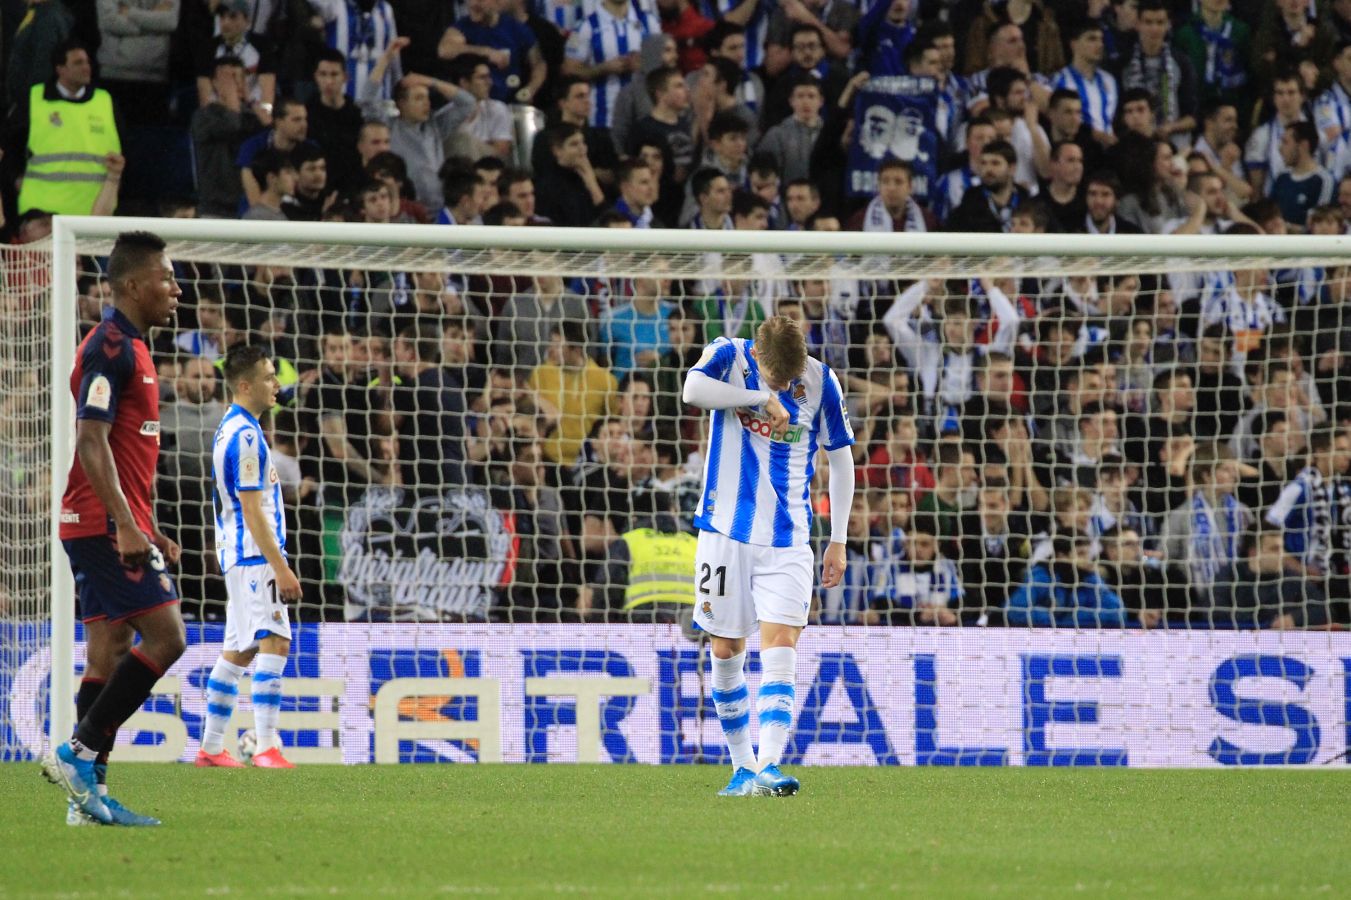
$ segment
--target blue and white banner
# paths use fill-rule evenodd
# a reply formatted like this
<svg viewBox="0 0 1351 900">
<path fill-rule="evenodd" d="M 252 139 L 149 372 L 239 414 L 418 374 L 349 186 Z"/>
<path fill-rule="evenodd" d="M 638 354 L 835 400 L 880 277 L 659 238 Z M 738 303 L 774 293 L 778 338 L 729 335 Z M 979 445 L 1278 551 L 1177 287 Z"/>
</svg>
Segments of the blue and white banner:
<svg viewBox="0 0 1351 900">
<path fill-rule="evenodd" d="M 1197 767 L 1247 765 L 1348 764 L 1351 699 L 1351 634 L 1272 632 L 1058 632 L 1027 630 L 847 629 L 809 628 L 800 644 L 796 724 L 786 757 L 792 764 L 1115 766 Z M 553 762 L 587 760 L 660 764 L 727 761 L 709 694 L 707 651 L 667 626 L 395 625 L 301 625 L 285 675 L 283 738 L 302 761 Z M 205 711 L 203 685 L 220 649 L 220 627 L 192 627 L 188 651 L 121 739 L 126 758 L 190 759 L 197 750 Z M 49 654 L 0 655 L 0 759 L 29 759 L 44 743 Z M 758 656 L 751 651 L 748 675 L 752 691 L 758 683 Z M 0 630 L 2 645 L 13 649 L 25 635 Z M 236 725 L 247 728 L 248 700 L 244 689 Z"/>
<path fill-rule="evenodd" d="M 896 158 L 908 162 L 913 169 L 912 196 L 918 203 L 925 204 L 938 178 L 942 145 L 936 124 L 939 95 L 937 82 L 929 77 L 896 76 L 870 79 L 856 93 L 854 103 L 855 130 L 848 157 L 847 190 L 849 196 L 855 198 L 876 196 L 879 166 L 885 159 Z"/>
</svg>

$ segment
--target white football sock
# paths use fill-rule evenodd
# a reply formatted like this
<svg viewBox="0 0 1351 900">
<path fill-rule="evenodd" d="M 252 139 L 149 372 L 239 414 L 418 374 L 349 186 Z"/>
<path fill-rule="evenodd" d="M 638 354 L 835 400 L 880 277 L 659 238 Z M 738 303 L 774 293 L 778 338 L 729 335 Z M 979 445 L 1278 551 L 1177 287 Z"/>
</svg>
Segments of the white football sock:
<svg viewBox="0 0 1351 900">
<path fill-rule="evenodd" d="M 744 673 L 745 651 L 727 659 L 721 659 L 714 656 L 712 660 L 712 697 L 732 759 L 733 770 L 742 768 L 755 769 L 755 756 L 752 747 L 750 733 L 749 694 Z"/>
<path fill-rule="evenodd" d="M 222 751 L 224 744 L 224 732 L 235 708 L 238 692 L 238 681 L 246 670 L 219 657 L 207 681 L 207 717 L 201 747 L 207 754 L 214 755 Z"/>
<path fill-rule="evenodd" d="M 257 665 L 252 681 L 252 697 L 258 753 L 280 746 L 277 729 L 281 698 L 281 676 L 286 660 L 286 656 L 259 653 L 256 658 Z"/>
<path fill-rule="evenodd" d="M 790 647 L 777 647 L 760 651 L 762 678 L 757 697 L 757 706 L 759 717 L 759 746 L 758 769 L 779 764 L 792 729 L 795 697 L 796 650 Z"/>
</svg>

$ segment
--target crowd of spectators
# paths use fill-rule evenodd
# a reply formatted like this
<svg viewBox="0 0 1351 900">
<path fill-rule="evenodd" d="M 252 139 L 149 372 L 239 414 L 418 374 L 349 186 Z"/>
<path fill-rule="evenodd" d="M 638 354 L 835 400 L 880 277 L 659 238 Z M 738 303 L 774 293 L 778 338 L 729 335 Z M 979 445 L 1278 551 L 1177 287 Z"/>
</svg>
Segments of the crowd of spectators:
<svg viewBox="0 0 1351 900">
<path fill-rule="evenodd" d="M 1351 321 L 1344 314 L 1351 269 L 1326 266 L 1229 271 L 933 280 L 790 280 L 779 257 L 756 253 L 746 270 L 700 281 L 674 279 L 659 266 L 636 278 L 517 277 L 344 269 L 180 266 L 187 294 L 179 330 L 157 346 L 166 391 L 164 509 L 186 531 L 200 594 L 213 591 L 205 530 L 209 492 L 194 461 L 222 397 L 214 362 L 238 340 L 270 345 L 289 390 L 272 423 L 294 506 L 307 582 L 334 608 L 333 536 L 344 510 L 371 484 L 426 490 L 477 484 L 510 514 L 521 547 L 511 583 L 498 589 L 493 614 L 525 618 L 614 616 L 613 558 L 639 522 L 686 529 L 699 498 L 702 422 L 680 403 L 681 376 L 710 339 L 750 335 L 768 315 L 792 315 L 846 384 L 862 470 L 845 585 L 818 598 L 821 622 L 1117 626 L 1322 627 L 1346 624 L 1351 532 Z M 52 212 L 133 213 L 269 220 L 647 228 L 1200 234 L 1345 234 L 1351 211 L 1351 5 L 1300 0 L 923 0 L 728 0 L 548 0 L 209 0 L 28 0 L 27 14 L 6 40 L 3 226 L 14 243 L 43 238 Z M 853 196 L 845 179 L 849 146 L 874 123 L 855 120 L 855 94 L 883 75 L 936 87 L 937 180 L 924 184 L 913 160 L 884 158 L 873 195 Z M 147 188 L 146 169 L 190 166 L 191 196 Z M 95 319 L 107 287 L 93 272 L 81 282 L 81 315 Z M 548 116 L 541 132 L 524 127 L 530 105 Z"/>
</svg>

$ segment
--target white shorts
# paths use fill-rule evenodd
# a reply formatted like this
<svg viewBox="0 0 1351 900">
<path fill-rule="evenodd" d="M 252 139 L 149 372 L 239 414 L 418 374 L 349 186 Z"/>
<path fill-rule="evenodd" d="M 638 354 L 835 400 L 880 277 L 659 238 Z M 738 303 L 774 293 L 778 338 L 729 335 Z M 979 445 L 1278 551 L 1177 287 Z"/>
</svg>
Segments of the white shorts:
<svg viewBox="0 0 1351 900">
<path fill-rule="evenodd" d="M 754 633 L 758 621 L 803 627 L 807 622 L 814 579 L 815 558 L 810 546 L 778 547 L 747 544 L 715 532 L 700 531 L 696 553 L 694 622 L 703 630 L 718 637 L 742 639 Z"/>
<path fill-rule="evenodd" d="M 260 639 L 271 634 L 290 640 L 291 629 L 287 607 L 277 593 L 275 575 L 271 565 L 265 563 L 253 565 L 237 565 L 226 572 L 227 602 L 224 649 L 235 652 L 244 652 L 256 648 Z"/>
</svg>

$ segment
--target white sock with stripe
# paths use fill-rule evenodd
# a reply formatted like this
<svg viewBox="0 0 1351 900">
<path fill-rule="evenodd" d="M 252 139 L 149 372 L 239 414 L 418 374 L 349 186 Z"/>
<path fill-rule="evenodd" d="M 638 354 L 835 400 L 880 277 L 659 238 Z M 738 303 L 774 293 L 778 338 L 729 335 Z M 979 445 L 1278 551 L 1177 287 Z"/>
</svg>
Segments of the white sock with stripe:
<svg viewBox="0 0 1351 900">
<path fill-rule="evenodd" d="M 201 749 L 212 756 L 223 750 L 225 730 L 235 708 L 238 692 L 238 682 L 246 669 L 228 662 L 222 658 L 218 658 L 208 679 L 206 687 L 207 711 L 206 721 Z"/>
<path fill-rule="evenodd" d="M 791 647 L 776 647 L 760 651 L 762 678 L 757 697 L 757 706 L 759 718 L 759 746 L 758 769 L 779 764 L 792 729 L 795 699 L 796 650 Z"/>
<path fill-rule="evenodd" d="M 258 753 L 280 746 L 277 727 L 281 698 L 281 676 L 286 660 L 286 656 L 259 653 L 256 658 L 257 665 L 252 682 L 252 699 L 257 739 Z"/>
<path fill-rule="evenodd" d="M 712 660 L 712 697 L 732 759 L 733 769 L 755 769 L 755 756 L 751 743 L 749 694 L 744 673 L 745 651 L 727 659 L 721 659 L 714 656 Z"/>
</svg>

